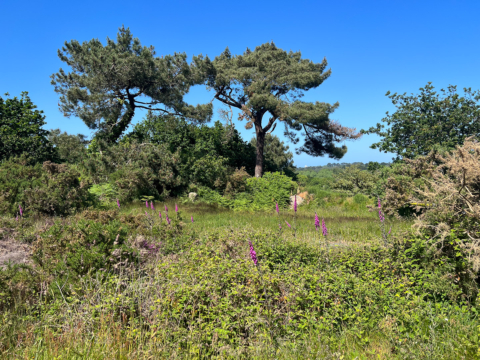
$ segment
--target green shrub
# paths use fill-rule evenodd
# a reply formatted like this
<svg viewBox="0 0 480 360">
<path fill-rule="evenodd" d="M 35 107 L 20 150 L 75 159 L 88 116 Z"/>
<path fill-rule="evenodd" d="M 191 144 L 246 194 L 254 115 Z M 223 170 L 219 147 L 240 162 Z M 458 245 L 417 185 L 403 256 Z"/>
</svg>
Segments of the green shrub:
<svg viewBox="0 0 480 360">
<path fill-rule="evenodd" d="M 29 159 L 23 157 L 19 158 L 13 158 L 0 164 L 0 211 L 15 216 L 19 211 L 20 204 L 26 213 L 38 213 L 52 215 L 64 215 L 71 214 L 91 203 L 91 198 L 88 192 L 89 183 L 79 180 L 80 174 L 66 164 L 57 165 L 48 161 L 43 164 L 32 164 Z"/>
<path fill-rule="evenodd" d="M 290 196 L 293 191 L 297 189 L 298 185 L 288 177 L 277 172 L 273 173 L 265 173 L 263 177 L 254 177 L 247 179 L 247 192 L 251 194 L 253 197 L 252 209 L 256 210 L 259 209 L 272 209 L 275 202 L 278 202 L 280 207 L 285 208 L 289 206 L 290 202 Z"/>
</svg>

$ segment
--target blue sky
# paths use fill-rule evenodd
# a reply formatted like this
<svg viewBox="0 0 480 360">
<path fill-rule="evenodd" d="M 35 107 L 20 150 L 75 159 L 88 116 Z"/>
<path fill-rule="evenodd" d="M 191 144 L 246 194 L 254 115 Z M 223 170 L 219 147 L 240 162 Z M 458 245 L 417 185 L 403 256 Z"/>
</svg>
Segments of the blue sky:
<svg viewBox="0 0 480 360">
<path fill-rule="evenodd" d="M 81 42 L 96 38 L 104 42 L 106 37 L 115 38 L 119 27 L 123 24 L 145 45 L 154 45 L 158 55 L 185 51 L 189 56 L 203 54 L 212 58 L 219 54 L 228 46 L 233 54 L 243 53 L 247 47 L 253 48 L 263 43 L 273 41 L 282 49 L 302 52 L 303 57 L 319 62 L 326 57 L 333 74 L 320 87 L 307 93 L 304 101 L 340 102 L 340 107 L 332 117 L 343 125 L 359 129 L 372 127 L 383 118 L 386 112 L 395 109 L 385 95 L 386 91 L 415 93 L 430 80 L 438 90 L 451 84 L 480 90 L 480 21 L 480 0 L 424 1 L 397 0 L 371 1 L 300 1 L 139 1 L 84 1 L 80 2 L 52 1 L 3 2 L 1 27 L 3 43 L 0 53 L 0 95 L 8 92 L 14 97 L 27 90 L 34 103 L 46 113 L 47 129 L 59 128 L 64 131 L 92 135 L 79 118 L 65 118 L 58 110 L 58 96 L 53 90 L 49 76 L 65 65 L 57 58 L 57 50 L 67 41 L 75 39 Z M 384 154 L 368 147 L 379 138 L 370 134 L 359 140 L 345 142 L 349 150 L 340 162 L 390 161 L 393 154 Z M 303 154 L 294 156 L 295 164 L 300 167 L 322 165 L 335 161 L 326 157 L 313 157 Z M 214 95 L 201 87 L 192 89 L 186 100 L 192 103 L 209 102 Z M 253 130 L 244 130 L 244 123 L 236 122 L 236 127 L 247 141 L 254 135 Z M 140 113 L 134 117 L 134 122 L 141 121 L 144 114 Z M 280 126 L 274 133 L 283 139 Z"/>
</svg>

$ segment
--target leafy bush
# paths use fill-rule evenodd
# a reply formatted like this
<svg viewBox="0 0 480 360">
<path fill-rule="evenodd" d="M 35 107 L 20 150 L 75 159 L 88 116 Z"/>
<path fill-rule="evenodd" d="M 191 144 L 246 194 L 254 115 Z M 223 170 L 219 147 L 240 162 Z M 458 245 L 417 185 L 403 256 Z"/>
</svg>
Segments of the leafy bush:
<svg viewBox="0 0 480 360">
<path fill-rule="evenodd" d="M 100 184 L 109 183 L 111 187 L 117 191 L 118 197 L 122 203 L 131 201 L 146 196 L 152 196 L 156 198 L 167 196 L 171 190 L 180 184 L 177 167 L 179 160 L 178 154 L 171 154 L 164 145 L 157 145 L 149 143 L 140 144 L 135 142 L 112 145 L 106 145 L 98 141 L 92 143 L 89 149 L 91 153 L 83 162 L 81 168 L 94 184 Z"/>
<path fill-rule="evenodd" d="M 298 188 L 298 185 L 288 177 L 277 172 L 273 173 L 265 173 L 263 177 L 254 177 L 247 179 L 247 192 L 253 196 L 253 203 L 252 205 L 253 209 L 272 209 L 272 204 L 278 202 L 279 206 L 285 208 L 290 204 L 290 196 L 292 192 Z"/>
<path fill-rule="evenodd" d="M 20 100 L 16 97 L 4 100 L 0 95 L 0 161 L 26 153 L 33 160 L 37 162 L 42 162 L 48 160 L 54 160 L 57 156 L 54 148 L 47 138 L 48 132 L 41 127 L 45 124 L 45 116 L 42 115 L 44 111 L 35 110 L 36 106 L 32 102 L 29 97 L 27 92 L 22 92 Z"/>
<path fill-rule="evenodd" d="M 39 213 L 51 215 L 65 215 L 70 214 L 90 204 L 91 199 L 88 192 L 89 182 L 79 180 L 80 174 L 66 164 L 55 164 L 48 161 L 43 164 L 32 164 L 31 160 L 24 157 L 10 159 L 0 164 L 0 211 L 13 215 L 18 214 L 20 204 L 26 213 Z"/>
</svg>

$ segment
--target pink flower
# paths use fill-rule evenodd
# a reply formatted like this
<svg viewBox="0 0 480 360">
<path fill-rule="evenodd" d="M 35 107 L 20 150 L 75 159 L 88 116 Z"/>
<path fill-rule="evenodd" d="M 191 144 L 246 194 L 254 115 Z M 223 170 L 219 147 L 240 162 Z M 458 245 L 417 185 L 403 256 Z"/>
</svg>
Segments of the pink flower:
<svg viewBox="0 0 480 360">
<path fill-rule="evenodd" d="M 297 203 L 296 196 L 295 194 L 294 205 L 294 211 L 297 212 Z"/>
<path fill-rule="evenodd" d="M 154 208 L 153 201 L 151 201 L 150 204 L 151 209 L 154 210 L 156 210 Z"/>
<path fill-rule="evenodd" d="M 162 215 L 160 211 L 159 212 L 159 218 L 162 219 Z"/>
<path fill-rule="evenodd" d="M 149 208 L 149 205 L 147 200 L 146 202 L 145 205 L 146 203 L 146 208 Z"/>
<path fill-rule="evenodd" d="M 380 209 L 381 208 L 381 204 L 380 197 L 378 197 L 378 208 Z"/>
<path fill-rule="evenodd" d="M 20 204 L 19 206 L 20 216 L 23 216 L 23 210 Z"/>
<path fill-rule="evenodd" d="M 278 215 L 279 213 L 279 209 L 278 202 L 276 202 L 276 211 Z"/>
<path fill-rule="evenodd" d="M 320 221 L 318 216 L 316 212 L 315 213 L 315 226 L 316 230 L 318 230 L 320 226 Z"/>
<path fill-rule="evenodd" d="M 191 222 L 194 223 L 194 220 L 192 215 L 191 218 Z"/>
<path fill-rule="evenodd" d="M 175 206 L 175 212 L 178 212 L 178 207 L 176 203 Z"/>
<path fill-rule="evenodd" d="M 165 207 L 165 211 L 168 212 L 168 208 L 166 204 Z"/>
<path fill-rule="evenodd" d="M 289 228 L 291 228 L 291 225 L 285 220 L 286 223 Z"/>
<path fill-rule="evenodd" d="M 379 218 L 382 223 L 384 222 L 384 216 L 381 210 L 379 210 Z"/>
<path fill-rule="evenodd" d="M 251 258 L 254 263 L 255 267 L 257 265 L 258 261 L 257 256 L 252 243 L 253 242 L 249 241 L 250 250 L 250 254 Z"/>
<path fill-rule="evenodd" d="M 145 215 L 148 216 L 147 210 L 146 212 L 145 210 Z"/>
<path fill-rule="evenodd" d="M 118 199 L 117 200 L 117 205 L 120 210 L 120 203 Z"/>
<path fill-rule="evenodd" d="M 322 219 L 322 232 L 323 236 L 327 236 L 328 234 L 325 222 L 323 218 Z"/>
<path fill-rule="evenodd" d="M 169 225 L 170 225 L 170 221 L 171 222 L 168 216 L 168 213 L 166 216 L 166 220 Z"/>
</svg>

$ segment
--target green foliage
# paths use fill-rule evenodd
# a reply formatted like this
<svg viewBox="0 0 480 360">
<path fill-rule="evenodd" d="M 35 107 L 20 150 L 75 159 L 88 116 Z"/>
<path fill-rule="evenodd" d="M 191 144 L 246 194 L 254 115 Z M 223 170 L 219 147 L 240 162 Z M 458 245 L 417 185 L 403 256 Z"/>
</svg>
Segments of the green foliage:
<svg viewBox="0 0 480 360">
<path fill-rule="evenodd" d="M 124 142 L 135 140 L 165 145 L 172 154 L 178 152 L 180 157 L 178 168 L 182 184 L 185 188 L 188 184 L 195 184 L 212 188 L 225 186 L 226 177 L 232 173 L 234 169 L 244 167 L 248 173 L 253 174 L 254 164 L 254 150 L 252 146 L 244 142 L 237 131 L 233 128 L 225 127 L 218 121 L 212 127 L 189 124 L 185 119 L 171 116 L 155 116 L 149 113 L 143 122 L 137 124 L 132 132 L 125 137 Z"/>
<path fill-rule="evenodd" d="M 360 170 L 358 166 L 353 165 L 345 168 L 334 175 L 335 182 L 331 186 L 332 189 L 338 190 L 346 193 L 351 195 L 361 193 L 365 195 L 371 195 L 375 184 L 379 178 L 371 172 L 366 170 Z"/>
<path fill-rule="evenodd" d="M 216 99 L 231 107 L 234 107 L 242 111 L 240 118 L 247 120 L 246 129 L 255 127 L 257 144 L 256 172 L 255 176 L 261 176 L 263 172 L 263 148 L 266 134 L 274 127 L 277 120 L 283 122 L 286 127 L 286 135 L 296 144 L 299 140 L 296 135 L 301 130 L 306 132 L 305 143 L 297 150 L 316 156 L 326 155 L 339 159 L 346 153 L 346 146 L 336 147 L 333 143 L 346 139 L 356 139 L 359 135 L 354 130 L 342 127 L 330 120 L 330 115 L 338 107 L 338 103 L 333 105 L 319 102 L 309 103 L 300 100 L 305 91 L 316 88 L 328 78 L 331 72 L 326 70 L 327 64 L 325 59 L 320 63 L 315 63 L 307 59 L 302 59 L 300 52 L 287 52 L 276 47 L 273 42 L 263 44 L 252 51 L 248 49 L 241 55 L 232 56 L 228 48 L 211 62 L 209 58 L 194 57 L 194 61 L 207 75 L 207 86 L 214 90 Z M 266 113 L 270 113 L 268 123 L 262 125 L 262 119 Z"/>
<path fill-rule="evenodd" d="M 102 184 L 95 184 L 90 187 L 89 192 L 91 194 L 97 199 L 102 207 L 107 207 L 112 206 L 118 197 L 118 194 L 115 188 L 109 183 L 104 183 Z"/>
<path fill-rule="evenodd" d="M 133 38 L 129 29 L 119 28 L 116 42 L 108 38 L 106 47 L 97 38 L 81 44 L 77 41 L 65 42 L 65 46 L 58 52 L 59 58 L 73 69 L 68 74 L 62 69 L 51 77 L 55 90 L 60 96 L 59 110 L 66 116 L 76 116 L 83 120 L 90 129 L 100 129 L 100 137 L 110 142 L 117 141 L 130 124 L 136 109 L 158 110 L 164 113 L 182 114 L 189 119 L 200 121 L 209 121 L 212 111 L 212 104 L 192 106 L 185 103 L 182 98 L 189 90 L 190 86 L 204 82 L 204 76 L 186 62 L 186 54 L 178 53 L 157 57 L 153 46 L 142 46 L 138 38 Z"/>
<path fill-rule="evenodd" d="M 120 201 L 124 203 L 146 196 L 152 196 L 159 198 L 168 195 L 171 189 L 179 185 L 181 181 L 178 177 L 177 166 L 179 159 L 178 153 L 171 154 L 166 146 L 149 143 L 130 142 L 111 145 L 107 145 L 99 141 L 93 143 L 92 153 L 82 162 L 81 167 L 86 176 L 95 184 L 103 184 L 108 183 L 116 192 Z"/>
<path fill-rule="evenodd" d="M 364 134 L 376 134 L 384 138 L 379 142 L 374 144 L 370 147 L 385 152 L 395 152 L 397 161 L 402 158 L 408 158 L 412 159 L 420 155 L 427 155 L 431 150 L 444 151 L 454 149 L 456 145 L 461 145 L 466 137 L 480 134 L 480 123 L 476 120 L 480 115 L 480 92 L 465 88 L 463 97 L 457 93 L 456 86 L 449 86 L 447 90 L 441 90 L 441 97 L 429 82 L 425 87 L 420 88 L 420 94 L 407 96 L 406 93 L 400 94 L 387 92 L 387 95 L 398 109 L 392 114 L 387 113 L 386 117 L 381 120 L 391 127 L 384 130 L 385 125 L 378 123 L 376 127 L 372 127 L 368 130 L 360 130 Z"/>
<path fill-rule="evenodd" d="M 20 204 L 26 213 L 38 213 L 52 215 L 64 215 L 71 214 L 81 208 L 89 205 L 91 200 L 88 191 L 90 183 L 79 180 L 80 174 L 66 164 L 55 164 L 48 161 L 43 164 L 32 164 L 32 160 L 24 157 L 10 159 L 0 164 L 0 211 L 15 216 L 19 211 Z"/>
<path fill-rule="evenodd" d="M 48 135 L 48 139 L 55 148 L 59 157 L 62 162 L 66 162 L 72 164 L 78 163 L 85 158 L 86 154 L 86 147 L 89 143 L 85 136 L 81 134 L 75 135 L 70 135 L 65 132 L 61 133 L 60 128 L 55 130 L 51 130 Z"/>
<path fill-rule="evenodd" d="M 293 164 L 293 155 L 291 151 L 289 151 L 289 146 L 285 146 L 283 141 L 281 141 L 276 135 L 272 135 L 268 133 L 265 137 L 264 152 L 264 172 L 282 172 L 286 174 L 291 177 L 294 177 L 295 175 L 294 171 L 295 167 Z M 257 141 L 255 137 L 251 139 L 250 143 L 256 150 L 257 146 Z"/>
<path fill-rule="evenodd" d="M 56 154 L 52 144 L 47 140 L 48 131 L 41 128 L 45 123 L 45 116 L 42 115 L 44 111 L 35 110 L 36 106 L 32 102 L 27 92 L 21 92 L 21 98 L 5 99 L 0 96 L 0 161 L 26 153 L 29 157 L 38 162 L 49 160 L 54 160 Z"/>
<path fill-rule="evenodd" d="M 262 178 L 254 177 L 247 179 L 247 192 L 253 195 L 253 203 L 252 205 L 254 209 L 272 209 L 274 203 L 277 201 L 280 207 L 285 208 L 290 204 L 290 194 L 298 187 L 296 183 L 286 176 L 277 172 L 275 173 L 265 173 Z"/>
</svg>

